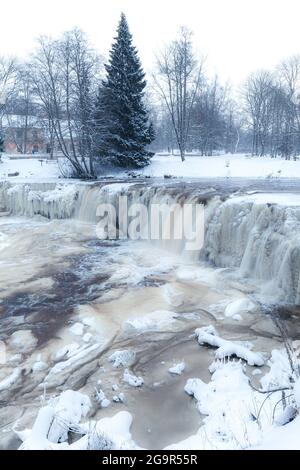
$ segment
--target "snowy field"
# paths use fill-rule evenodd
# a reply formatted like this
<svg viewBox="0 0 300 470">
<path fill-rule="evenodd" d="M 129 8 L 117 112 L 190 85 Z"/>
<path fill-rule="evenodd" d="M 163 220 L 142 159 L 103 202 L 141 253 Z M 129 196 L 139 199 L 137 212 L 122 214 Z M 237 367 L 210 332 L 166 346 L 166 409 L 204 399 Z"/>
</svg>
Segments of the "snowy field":
<svg viewBox="0 0 300 470">
<path fill-rule="evenodd" d="M 14 160 L 10 160 L 8 156 L 2 156 L 2 163 L 0 163 L 0 180 L 7 179 L 14 181 L 15 179 L 22 180 L 20 179 L 36 181 L 46 180 L 50 180 L 52 181 L 56 179 L 60 176 L 60 172 L 56 161 L 46 163 L 46 161 L 41 162 L 36 158 L 21 159 L 21 158 Z M 20 174 L 17 176 L 8 176 L 9 174 L 13 174 L 17 172 Z"/>
<path fill-rule="evenodd" d="M 265 178 L 269 179 L 276 178 L 300 178 L 300 160 L 294 161 L 289 161 L 267 157 L 250 157 L 242 154 L 228 155 L 212 156 L 214 157 L 187 156 L 185 162 L 182 162 L 179 156 L 169 156 L 155 155 L 152 160 L 150 165 L 136 172 L 145 176 L 158 177 L 170 176 L 188 178 L 215 178 L 219 177 L 228 178 Z M 16 177 L 9 177 L 9 179 L 42 180 L 54 180 L 60 176 L 60 171 L 57 162 L 40 162 L 37 158 L 27 159 L 10 160 L 6 155 L 2 157 L 3 162 L 0 166 L 0 179 L 8 179 L 8 174 L 17 172 L 20 174 Z M 120 172 L 117 176 L 127 176 L 126 172 Z"/>
<path fill-rule="evenodd" d="M 231 154 L 210 157 L 192 156 L 187 156 L 185 162 L 182 162 L 179 156 L 168 156 L 156 155 L 149 166 L 143 169 L 142 174 L 154 177 L 160 177 L 166 175 L 170 175 L 178 177 L 203 177 L 207 178 L 226 177 L 269 178 L 276 178 L 280 177 L 291 178 L 300 177 L 300 161 L 289 161 L 267 157 L 251 157 L 241 154 L 231 155 Z"/>
</svg>

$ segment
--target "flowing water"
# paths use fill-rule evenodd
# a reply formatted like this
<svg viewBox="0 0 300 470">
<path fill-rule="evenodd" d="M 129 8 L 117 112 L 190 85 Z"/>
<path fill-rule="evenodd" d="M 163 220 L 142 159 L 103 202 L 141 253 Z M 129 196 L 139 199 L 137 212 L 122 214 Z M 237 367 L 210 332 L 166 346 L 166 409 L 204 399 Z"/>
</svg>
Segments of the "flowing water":
<svg viewBox="0 0 300 470">
<path fill-rule="evenodd" d="M 127 183 L 21 184 L 0 183 L 0 339 L 6 344 L 6 359 L 0 370 L 0 444 L 2 448 L 16 448 L 19 442 L 12 431 L 12 424 L 20 419 L 21 426 L 31 426 L 37 411 L 44 399 L 69 388 L 87 393 L 93 400 L 92 416 L 99 418 L 127 408 L 133 415 L 133 437 L 139 445 L 150 448 L 161 448 L 195 433 L 201 423 L 201 416 L 195 412 L 195 404 L 183 391 L 187 378 L 196 376 L 209 381 L 208 365 L 213 361 L 213 351 L 198 345 L 192 335 L 196 327 L 213 324 L 226 339 L 252 341 L 255 350 L 269 351 L 280 343 L 280 338 L 269 317 L 258 308 L 254 313 L 245 313 L 239 322 L 223 316 L 225 306 L 231 301 L 247 296 L 255 300 L 258 306 L 272 299 L 273 305 L 290 305 L 286 323 L 293 338 L 299 338 L 299 325 L 295 320 L 299 298 L 300 199 L 297 195 L 275 204 L 253 195 L 229 197 L 239 189 L 230 183 L 209 185 L 205 182 L 185 182 L 164 184 L 151 181 L 135 181 Z M 124 240 L 99 240 L 96 235 L 96 210 L 99 203 L 110 203 L 119 210 L 119 195 L 127 195 L 129 203 L 162 204 L 197 202 L 205 205 L 206 229 L 204 247 L 190 256 L 183 243 Z M 123 382 L 123 368 L 115 368 L 109 360 L 113 351 L 134 351 L 129 370 L 144 379 L 144 387 L 134 389 Z M 167 369 L 184 359 L 187 367 L 181 376 L 172 376 Z M 96 399 L 96 390 L 102 389 L 112 404 L 102 409 Z M 114 403 L 111 398 L 121 392 L 125 393 L 124 403 Z M 1 388 L 1 383 L 14 374 L 10 386 Z"/>
</svg>

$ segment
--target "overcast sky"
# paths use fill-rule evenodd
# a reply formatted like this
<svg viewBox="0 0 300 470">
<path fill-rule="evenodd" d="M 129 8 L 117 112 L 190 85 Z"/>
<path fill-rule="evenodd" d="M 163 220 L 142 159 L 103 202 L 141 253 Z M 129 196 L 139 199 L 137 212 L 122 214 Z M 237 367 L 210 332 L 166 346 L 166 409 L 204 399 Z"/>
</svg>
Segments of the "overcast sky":
<svg viewBox="0 0 300 470">
<path fill-rule="evenodd" d="M 236 84 L 244 80 L 248 73 L 255 69 L 272 67 L 285 56 L 300 52 L 300 0 L 294 0 L 3 0 L 1 4 L 0 55 L 7 53 L 24 57 L 34 46 L 34 38 L 42 34 L 56 35 L 65 30 L 78 26 L 88 33 L 92 43 L 103 55 L 108 53 L 121 10 L 126 14 L 135 43 L 140 53 L 145 69 L 149 70 L 153 65 L 155 52 L 165 43 L 172 39 L 181 25 L 186 25 L 194 31 L 194 42 L 198 50 L 208 57 L 207 64 L 211 72 L 217 72 L 223 80 L 229 79 Z"/>
</svg>

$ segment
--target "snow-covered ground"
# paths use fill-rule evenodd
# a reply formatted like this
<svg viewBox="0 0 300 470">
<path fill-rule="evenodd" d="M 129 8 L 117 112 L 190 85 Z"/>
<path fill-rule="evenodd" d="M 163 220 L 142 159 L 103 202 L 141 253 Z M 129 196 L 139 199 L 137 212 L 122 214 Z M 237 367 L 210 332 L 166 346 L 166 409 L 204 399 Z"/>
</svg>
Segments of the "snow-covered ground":
<svg viewBox="0 0 300 470">
<path fill-rule="evenodd" d="M 7 179 L 14 181 L 15 180 L 26 180 L 37 181 L 48 180 L 53 181 L 59 178 L 60 172 L 57 161 L 48 161 L 44 160 L 42 163 L 38 158 L 21 158 L 10 160 L 8 155 L 2 155 L 2 163 L 0 163 L 0 181 Z M 17 172 L 20 175 L 16 176 L 8 176 L 9 174 L 13 174 Z"/>
<path fill-rule="evenodd" d="M 150 165 L 142 170 L 142 174 L 154 177 L 160 177 L 165 175 L 169 175 L 178 177 L 199 178 L 206 177 L 210 178 L 223 177 L 270 178 L 277 178 L 281 177 L 288 178 L 296 178 L 300 177 L 300 161 L 287 161 L 279 158 L 275 159 L 268 157 L 251 157 L 240 154 L 233 155 L 229 154 L 225 155 L 204 157 L 200 156 L 187 156 L 185 162 L 182 162 L 179 156 L 169 156 L 155 155 L 152 160 Z"/>
<path fill-rule="evenodd" d="M 177 177 L 192 178 L 215 178 L 220 177 L 231 178 L 236 177 L 243 178 L 300 178 L 300 160 L 295 160 L 288 161 L 278 158 L 274 159 L 270 157 L 250 157 L 243 154 L 223 154 L 225 155 L 204 157 L 200 156 L 187 156 L 185 162 L 182 162 L 179 156 L 175 156 L 155 155 L 151 161 L 150 165 L 141 170 L 136 171 L 140 174 L 153 177 L 162 177 L 166 175 Z M 37 181 L 54 180 L 60 176 L 60 171 L 57 162 L 45 162 L 41 163 L 37 158 L 31 158 L 11 160 L 5 154 L 2 158 L 3 162 L 0 166 L 0 179 L 8 179 L 8 174 L 17 172 L 20 174 L 15 177 L 9 177 L 9 179 L 20 179 Z M 122 172 L 115 175 L 127 177 L 126 172 Z M 60 159 L 60 164 L 63 164 L 63 159 Z"/>
</svg>

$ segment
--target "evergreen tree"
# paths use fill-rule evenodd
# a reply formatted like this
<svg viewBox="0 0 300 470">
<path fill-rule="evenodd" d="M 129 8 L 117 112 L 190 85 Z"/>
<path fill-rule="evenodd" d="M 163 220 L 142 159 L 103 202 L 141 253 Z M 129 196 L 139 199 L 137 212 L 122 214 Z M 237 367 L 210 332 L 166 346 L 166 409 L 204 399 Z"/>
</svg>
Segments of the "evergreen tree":
<svg viewBox="0 0 300 470">
<path fill-rule="evenodd" d="M 96 106 L 95 118 L 97 130 L 97 153 L 109 162 L 117 166 L 138 168 L 147 165 L 153 154 L 145 148 L 154 138 L 153 126 L 149 121 L 149 117 L 143 100 L 146 83 L 144 74 L 136 49 L 132 43 L 132 36 L 129 31 L 128 25 L 125 15 L 122 13 L 117 32 L 117 36 L 110 52 L 109 63 L 105 65 L 107 75 L 100 88 Z"/>
</svg>

